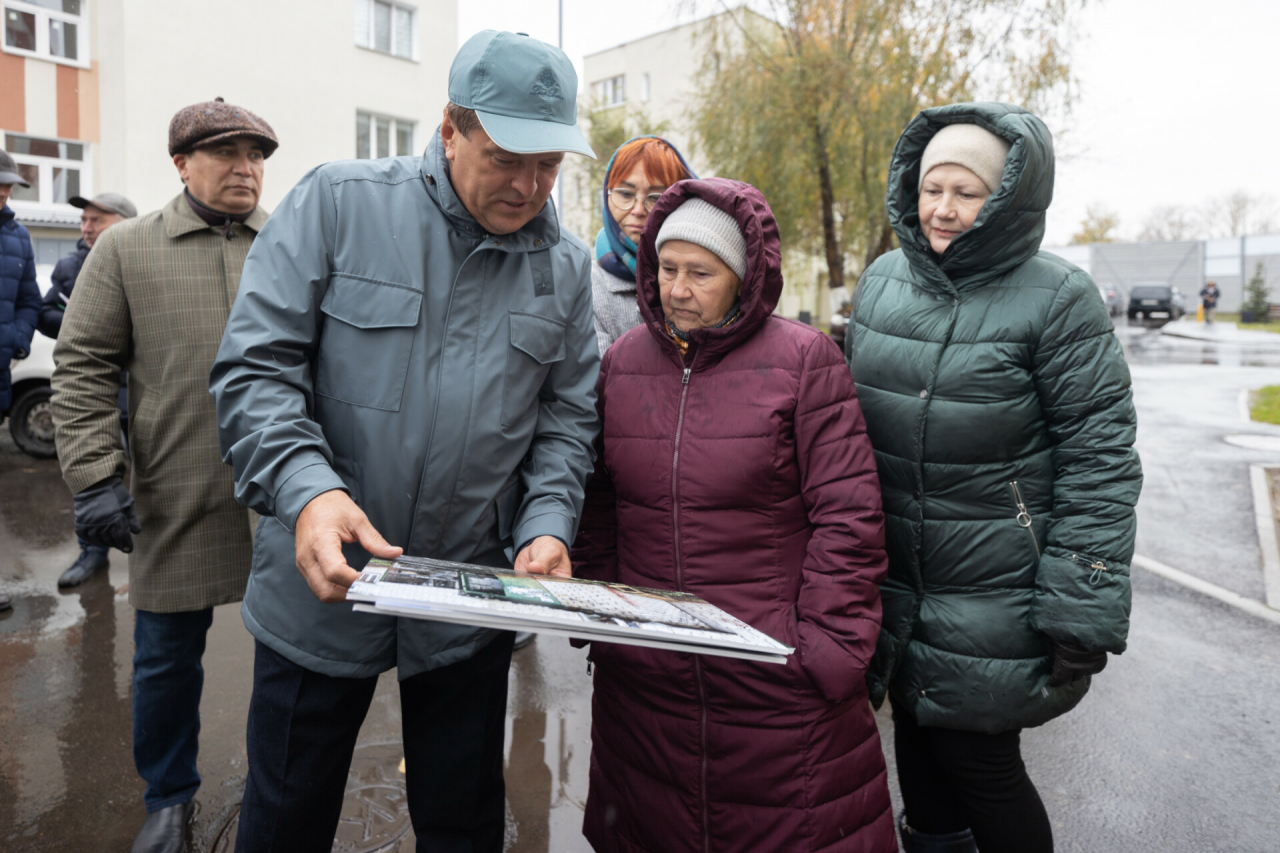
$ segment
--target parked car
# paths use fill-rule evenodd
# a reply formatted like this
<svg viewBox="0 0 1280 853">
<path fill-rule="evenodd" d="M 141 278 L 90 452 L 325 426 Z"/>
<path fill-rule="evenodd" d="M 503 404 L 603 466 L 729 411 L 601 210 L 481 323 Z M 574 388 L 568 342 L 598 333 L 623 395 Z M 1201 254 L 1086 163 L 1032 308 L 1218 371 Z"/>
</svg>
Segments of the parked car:
<svg viewBox="0 0 1280 853">
<path fill-rule="evenodd" d="M 51 379 L 54 368 L 53 352 L 55 341 L 37 332 L 33 337 L 30 355 L 26 359 L 12 361 L 10 367 L 12 388 L 11 405 L 7 413 L 10 433 L 16 445 L 25 452 L 37 458 L 51 458 L 55 456 L 54 429 L 51 407 Z"/>
<path fill-rule="evenodd" d="M 1158 315 L 1173 320 L 1180 319 L 1185 313 L 1185 301 L 1178 288 L 1165 284 L 1136 284 L 1130 292 L 1127 310 L 1128 320 L 1145 319 Z"/>
<path fill-rule="evenodd" d="M 1115 318 L 1124 312 L 1124 301 L 1120 292 L 1115 287 L 1106 287 L 1099 285 L 1099 291 L 1110 315 Z"/>
</svg>

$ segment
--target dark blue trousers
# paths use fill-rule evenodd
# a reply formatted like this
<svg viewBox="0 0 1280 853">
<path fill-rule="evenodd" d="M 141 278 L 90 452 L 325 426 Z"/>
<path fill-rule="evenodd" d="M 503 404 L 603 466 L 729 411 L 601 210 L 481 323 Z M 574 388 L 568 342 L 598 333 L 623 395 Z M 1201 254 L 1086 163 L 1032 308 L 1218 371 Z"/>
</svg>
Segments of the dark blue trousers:
<svg viewBox="0 0 1280 853">
<path fill-rule="evenodd" d="M 247 729 L 249 776 L 240 814 L 235 853 L 328 853 L 332 850 L 349 769 L 359 731 L 376 689 L 377 678 L 336 678 L 307 670 L 258 642 L 256 646 L 253 689 Z M 408 804 L 419 853 L 502 853 L 505 826 L 504 745 L 508 674 L 514 635 L 505 631 L 472 658 L 399 681 Z"/>
<path fill-rule="evenodd" d="M 203 683 L 202 657 L 205 647 L 207 632 L 212 623 L 213 609 L 176 613 L 161 613 L 135 610 L 133 693 L 133 737 L 135 767 L 147 784 L 144 799 L 147 813 L 190 801 L 200 785 L 200 777 L 196 767 L 200 726 L 199 709 Z"/>
</svg>

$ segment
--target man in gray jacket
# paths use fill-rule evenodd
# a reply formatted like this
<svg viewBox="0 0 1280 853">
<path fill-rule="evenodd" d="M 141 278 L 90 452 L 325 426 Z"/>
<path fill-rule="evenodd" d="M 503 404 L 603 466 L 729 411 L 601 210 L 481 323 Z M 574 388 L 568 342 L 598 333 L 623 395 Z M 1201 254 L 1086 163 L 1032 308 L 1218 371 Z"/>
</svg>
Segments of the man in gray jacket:
<svg viewBox="0 0 1280 853">
<path fill-rule="evenodd" d="M 570 573 L 567 546 L 573 539 L 597 429 L 594 388 L 598 372 L 586 246 L 562 230 L 548 197 L 566 151 L 594 156 L 576 125 L 577 74 L 563 52 L 523 35 L 486 31 L 466 42 L 453 62 L 443 123 L 422 157 L 328 163 L 307 174 L 277 208 L 247 259 L 239 292 L 211 378 L 224 457 L 234 468 L 238 500 L 262 514 L 242 617 L 257 641 L 248 733 L 249 777 L 241 813 L 237 851 L 330 850 L 355 741 L 381 671 L 399 669 L 409 806 L 420 849 L 500 851 L 504 834 L 503 738 L 511 633 L 354 612 L 344 595 L 369 556 L 394 557 L 400 552 L 565 576 Z"/>
</svg>

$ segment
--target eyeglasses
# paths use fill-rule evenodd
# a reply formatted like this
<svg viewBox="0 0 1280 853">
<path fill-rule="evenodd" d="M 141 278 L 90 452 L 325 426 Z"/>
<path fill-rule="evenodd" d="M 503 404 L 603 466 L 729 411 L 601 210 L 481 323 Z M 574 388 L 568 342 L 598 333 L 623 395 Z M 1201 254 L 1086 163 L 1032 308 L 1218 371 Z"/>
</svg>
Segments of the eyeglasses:
<svg viewBox="0 0 1280 853">
<path fill-rule="evenodd" d="M 638 194 L 634 191 L 620 186 L 609 191 L 611 203 L 621 209 L 629 210 L 634 207 Z M 642 197 L 644 209 L 646 213 L 650 212 L 663 194 L 659 193 L 650 193 Z"/>
</svg>

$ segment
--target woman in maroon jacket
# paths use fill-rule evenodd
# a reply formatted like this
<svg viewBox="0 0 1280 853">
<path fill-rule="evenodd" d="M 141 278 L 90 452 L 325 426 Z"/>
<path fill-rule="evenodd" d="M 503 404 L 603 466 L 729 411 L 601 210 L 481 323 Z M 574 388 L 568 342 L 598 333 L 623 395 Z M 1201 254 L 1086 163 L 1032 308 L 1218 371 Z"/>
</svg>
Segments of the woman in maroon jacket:
<svg viewBox="0 0 1280 853">
<path fill-rule="evenodd" d="M 668 853 L 672 851 L 819 851 L 865 853 L 897 851 L 881 746 L 863 682 L 882 619 L 878 584 L 887 572 L 877 472 L 848 369 L 832 340 L 810 327 L 772 314 L 782 289 L 779 240 L 774 216 L 758 190 L 740 182 L 714 179 L 678 182 L 656 204 L 641 238 L 637 282 L 643 325 L 628 332 L 605 355 L 598 384 L 602 450 L 572 558 L 577 576 L 693 592 L 797 650 L 785 666 L 596 643 L 591 769 L 584 832 L 597 851 Z"/>
</svg>

